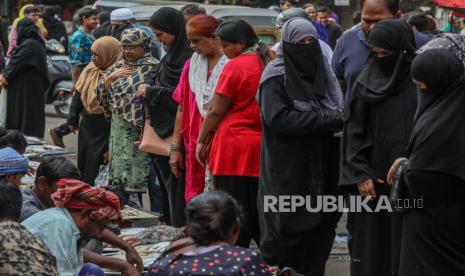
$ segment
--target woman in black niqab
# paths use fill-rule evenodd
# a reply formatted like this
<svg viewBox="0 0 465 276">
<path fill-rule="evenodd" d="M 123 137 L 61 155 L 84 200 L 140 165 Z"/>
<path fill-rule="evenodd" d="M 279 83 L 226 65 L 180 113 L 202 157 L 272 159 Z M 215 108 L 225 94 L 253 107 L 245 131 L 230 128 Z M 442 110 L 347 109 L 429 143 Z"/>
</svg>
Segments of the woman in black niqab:
<svg viewBox="0 0 465 276">
<path fill-rule="evenodd" d="M 259 95 L 262 121 L 262 136 L 258 202 L 259 210 L 266 210 L 266 197 L 277 197 L 281 195 L 296 196 L 312 196 L 335 195 L 337 188 L 337 160 L 331 158 L 338 144 L 329 143 L 332 135 L 330 130 L 340 127 L 342 119 L 338 110 L 326 110 L 322 111 L 318 108 L 328 95 L 325 66 L 323 62 L 323 55 L 319 45 L 317 31 L 309 20 L 302 18 L 294 18 L 286 22 L 282 29 L 282 41 L 277 52 L 277 58 L 269 63 L 262 75 Z M 299 273 L 306 275 L 323 275 L 326 261 L 334 240 L 334 231 L 340 216 L 338 212 L 329 213 L 317 212 L 309 212 L 304 206 L 290 213 L 282 212 L 258 212 L 261 233 L 260 242 L 260 252 L 268 264 L 283 267 L 292 267 Z"/>
<path fill-rule="evenodd" d="M 38 29 L 33 21 L 29 19 L 23 19 L 18 25 L 18 46 L 14 51 L 4 72 L 4 77 L 8 85 L 6 128 L 19 130 L 26 135 L 44 138 L 45 122 L 45 109 L 44 94 L 49 84 L 47 72 L 46 50 L 44 40 L 40 37 Z"/>
<path fill-rule="evenodd" d="M 399 20 L 382 20 L 369 32 L 368 41 L 373 53 L 354 84 L 352 96 L 345 111 L 345 120 L 341 152 L 341 171 L 339 185 L 357 195 L 374 197 L 368 205 L 375 210 L 381 195 L 388 196 L 391 187 L 383 183 L 392 162 L 405 154 L 413 126 L 413 120 L 417 105 L 416 87 L 411 78 L 410 66 L 415 54 L 415 43 L 413 32 L 406 23 Z M 352 275 L 397 275 L 400 250 L 400 215 L 384 211 L 373 213 L 363 211 L 352 214 L 355 221 L 352 244 L 352 260 L 359 260 L 351 264 Z"/>
<path fill-rule="evenodd" d="M 465 221 L 463 195 L 465 191 L 465 123 L 465 82 L 463 65 L 457 57 L 447 49 L 433 49 L 419 55 L 412 64 L 412 76 L 418 84 L 423 83 L 418 91 L 419 105 L 415 118 L 415 122 L 408 150 L 408 159 L 402 162 L 396 161 L 394 167 L 395 174 L 400 176 L 407 185 L 410 197 L 415 200 L 421 199 L 422 204 L 421 208 L 411 208 L 404 214 L 402 229 L 402 242 L 400 268 L 400 276 L 421 275 L 465 275 L 465 239 L 463 232 Z"/>
</svg>

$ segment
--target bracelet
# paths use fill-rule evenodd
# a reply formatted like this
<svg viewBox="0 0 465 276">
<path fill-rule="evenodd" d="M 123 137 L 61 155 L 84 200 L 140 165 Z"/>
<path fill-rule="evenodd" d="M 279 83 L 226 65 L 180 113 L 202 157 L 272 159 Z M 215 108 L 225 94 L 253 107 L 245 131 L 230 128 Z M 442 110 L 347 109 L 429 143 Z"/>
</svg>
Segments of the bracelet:
<svg viewBox="0 0 465 276">
<path fill-rule="evenodd" d="M 170 151 L 178 151 L 182 150 L 182 146 L 179 144 L 178 144 L 172 143 L 174 144 L 170 144 Z"/>
</svg>

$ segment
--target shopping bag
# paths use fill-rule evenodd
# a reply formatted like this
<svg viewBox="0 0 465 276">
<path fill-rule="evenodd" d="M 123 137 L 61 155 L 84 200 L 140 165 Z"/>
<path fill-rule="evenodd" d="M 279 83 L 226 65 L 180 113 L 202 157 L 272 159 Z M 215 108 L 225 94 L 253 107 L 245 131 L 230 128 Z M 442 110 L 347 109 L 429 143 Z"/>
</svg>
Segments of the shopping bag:
<svg viewBox="0 0 465 276">
<path fill-rule="evenodd" d="M 7 105 L 7 90 L 6 88 L 2 88 L 0 94 L 0 126 L 5 127 L 6 123 Z"/>
<path fill-rule="evenodd" d="M 139 145 L 139 150 L 149 153 L 166 156 L 169 156 L 170 150 L 170 146 L 173 140 L 173 136 L 172 135 L 164 139 L 160 138 L 153 128 L 150 123 L 150 119 L 147 118 L 145 121 L 143 133 L 142 138 Z"/>
</svg>

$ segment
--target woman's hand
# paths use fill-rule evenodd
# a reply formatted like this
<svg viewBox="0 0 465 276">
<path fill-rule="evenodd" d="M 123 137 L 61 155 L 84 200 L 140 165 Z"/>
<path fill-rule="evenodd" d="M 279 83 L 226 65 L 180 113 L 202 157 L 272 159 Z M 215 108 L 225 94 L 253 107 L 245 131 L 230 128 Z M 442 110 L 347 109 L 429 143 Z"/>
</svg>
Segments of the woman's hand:
<svg viewBox="0 0 465 276">
<path fill-rule="evenodd" d="M 395 160 L 390 168 L 386 179 L 387 179 L 388 184 L 393 185 L 393 181 L 394 175 L 395 175 L 399 165 L 401 161 L 405 160 L 409 160 L 407 158 L 403 157 L 402 157 Z"/>
<path fill-rule="evenodd" d="M 105 161 L 109 161 L 110 159 L 109 151 L 106 151 L 103 155 L 103 160 Z"/>
<path fill-rule="evenodd" d="M 146 94 L 147 86 L 146 84 L 140 84 L 137 89 L 137 92 L 135 97 L 145 98 Z"/>
<path fill-rule="evenodd" d="M 169 162 L 171 169 L 172 172 L 175 176 L 177 178 L 182 175 L 182 170 L 184 170 L 184 158 L 182 153 L 178 150 L 176 151 L 171 151 L 170 154 L 170 158 Z"/>
<path fill-rule="evenodd" d="M 0 85 L 1 87 L 5 87 L 8 86 L 8 83 L 4 76 L 5 75 L 0 75 Z"/>
<path fill-rule="evenodd" d="M 375 184 L 382 184 L 385 182 L 381 179 L 374 180 L 372 179 L 368 179 L 364 181 L 362 181 L 357 185 L 358 187 L 359 192 L 361 196 L 370 197 L 375 198 L 377 195 L 375 189 Z"/>
<path fill-rule="evenodd" d="M 117 79 L 119 78 L 126 77 L 132 74 L 133 70 L 129 68 L 120 68 L 116 70 L 109 75 L 108 78 L 112 80 L 112 81 Z"/>
<path fill-rule="evenodd" d="M 205 145 L 203 144 L 205 143 L 197 143 L 196 149 L 196 153 L 195 153 L 197 161 L 199 162 L 201 166 L 205 168 L 206 164 L 205 166 L 206 161 L 201 158 L 201 154 Z"/>
</svg>

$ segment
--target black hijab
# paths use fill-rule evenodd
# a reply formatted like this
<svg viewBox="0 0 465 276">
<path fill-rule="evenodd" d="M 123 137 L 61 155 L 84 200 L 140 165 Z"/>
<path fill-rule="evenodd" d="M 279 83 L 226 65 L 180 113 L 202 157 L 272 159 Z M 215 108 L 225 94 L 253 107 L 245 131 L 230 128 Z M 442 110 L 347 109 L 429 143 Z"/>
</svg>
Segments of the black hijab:
<svg viewBox="0 0 465 276">
<path fill-rule="evenodd" d="M 13 52 L 9 62 L 4 71 L 4 74 L 7 79 L 10 79 L 19 72 L 26 66 L 33 67 L 43 78 L 46 83 L 48 83 L 48 78 L 47 73 L 48 71 L 46 57 L 46 50 L 45 43 L 39 34 L 39 30 L 31 19 L 23 19 L 18 24 L 18 34 L 17 39 L 18 45 Z"/>
<path fill-rule="evenodd" d="M 185 63 L 192 55 L 192 49 L 190 49 L 185 26 L 186 24 L 183 14 L 179 11 L 170 7 L 163 7 L 156 12 L 151 16 L 149 25 L 152 27 L 164 32 L 174 35 L 176 38 L 172 46 L 167 51 L 166 55 L 161 61 L 161 66 L 157 84 L 163 87 L 175 88 L 178 84 L 182 69 Z"/>
<path fill-rule="evenodd" d="M 43 39 L 40 35 L 39 33 L 40 31 L 32 19 L 26 18 L 19 22 L 17 27 L 18 31 L 17 36 L 17 45 L 19 46 L 25 41 L 28 39 L 32 39 L 37 41 L 45 45 L 45 43 Z"/>
<path fill-rule="evenodd" d="M 428 90 L 419 90 L 419 104 L 415 118 L 415 122 L 408 150 L 411 169 L 429 170 L 451 174 L 465 181 L 465 119 L 465 88 L 464 67 L 460 60 L 448 50 L 442 49 L 433 49 L 417 56 L 412 65 L 412 75 L 415 80 L 423 82 L 428 86 Z"/>
<path fill-rule="evenodd" d="M 406 82 L 411 82 L 410 71 L 410 66 L 415 56 L 416 46 L 413 32 L 408 24 L 404 21 L 392 19 L 387 19 L 378 22 L 368 35 L 368 44 L 372 47 L 379 47 L 384 49 L 393 51 L 393 53 L 383 58 L 378 58 L 371 56 L 360 74 L 354 87 L 354 95 L 363 100 L 369 102 L 379 102 L 388 96 L 399 92 Z"/>
</svg>

